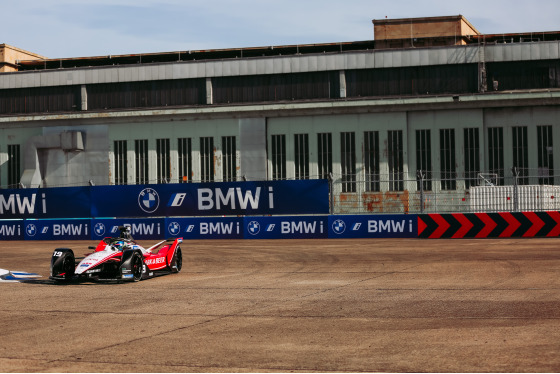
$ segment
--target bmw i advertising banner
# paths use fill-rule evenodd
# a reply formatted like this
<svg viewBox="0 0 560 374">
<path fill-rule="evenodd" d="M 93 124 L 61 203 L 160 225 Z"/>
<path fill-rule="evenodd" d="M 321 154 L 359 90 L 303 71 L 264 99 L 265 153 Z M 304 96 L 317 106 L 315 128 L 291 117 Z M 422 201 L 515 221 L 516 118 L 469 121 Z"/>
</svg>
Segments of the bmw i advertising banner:
<svg viewBox="0 0 560 374">
<path fill-rule="evenodd" d="M 0 220 L 0 240 L 23 240 L 25 231 L 24 230 L 24 220 Z"/>
<path fill-rule="evenodd" d="M 25 218 L 84 218 L 91 217 L 90 212 L 90 187 L 62 187 L 64 188 L 28 189 L 14 189 L 0 190 L 0 219 Z"/>
<path fill-rule="evenodd" d="M 418 235 L 417 215 L 404 215 L 347 215 L 329 216 L 328 222 L 329 230 L 329 238 L 416 238 Z"/>
<path fill-rule="evenodd" d="M 235 182 L 188 184 L 176 184 L 109 186 L 92 188 L 92 217 L 147 216 L 207 216 L 240 215 L 279 214 L 327 214 L 329 209 L 328 202 L 328 182 L 324 180 L 300 180 L 296 181 L 248 182 Z"/>
<path fill-rule="evenodd" d="M 281 217 L 245 217 L 245 239 L 295 239 L 328 238 L 328 221 L 327 216 L 283 216 Z"/>
<path fill-rule="evenodd" d="M 105 237 L 117 237 L 120 233 L 119 226 L 129 226 L 133 237 L 140 240 L 164 239 L 174 237 L 186 239 L 294 239 L 335 238 L 416 238 L 418 234 L 418 216 L 413 214 L 384 215 L 290 216 L 198 217 L 187 218 L 179 217 L 157 218 L 115 218 L 93 219 L 52 219 L 0 220 L 0 240 L 99 240 Z"/>
<path fill-rule="evenodd" d="M 311 214 L 329 214 L 328 183 L 325 179 L 288 181 L 239 182 L 142 185 L 65 187 L 61 188 L 0 190 L 0 219 L 30 218 L 34 219 L 108 217 L 192 216 Z"/>
<path fill-rule="evenodd" d="M 120 234 L 119 226 L 130 226 L 132 237 L 137 240 L 152 239 L 161 239 L 166 238 L 166 233 L 164 229 L 165 219 L 161 218 L 151 219 L 121 219 L 91 219 L 91 239 L 96 240 L 100 240 L 106 237 L 118 237 Z"/>
<path fill-rule="evenodd" d="M 91 238 L 90 219 L 51 220 L 45 219 L 43 220 L 25 220 L 24 222 L 25 240 L 85 240 Z"/>
<path fill-rule="evenodd" d="M 244 229 L 243 222 L 243 218 L 239 217 L 206 217 L 202 218 L 168 218 L 165 223 L 167 232 L 167 237 L 183 237 L 183 239 L 243 239 Z"/>
</svg>

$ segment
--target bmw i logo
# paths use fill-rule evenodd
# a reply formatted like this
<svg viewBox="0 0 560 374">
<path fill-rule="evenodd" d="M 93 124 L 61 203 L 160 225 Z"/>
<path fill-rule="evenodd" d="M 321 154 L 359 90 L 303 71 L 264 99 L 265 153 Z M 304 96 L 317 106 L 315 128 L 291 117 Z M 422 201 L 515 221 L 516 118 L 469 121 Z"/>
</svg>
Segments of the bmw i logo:
<svg viewBox="0 0 560 374">
<path fill-rule="evenodd" d="M 332 228 L 335 234 L 341 234 L 345 232 L 346 226 L 345 222 L 343 220 L 337 219 L 339 220 L 335 220 L 332 225 Z"/>
<path fill-rule="evenodd" d="M 26 232 L 28 235 L 29 236 L 33 236 L 37 233 L 37 229 L 35 225 L 33 224 L 28 224 L 26 227 Z"/>
<path fill-rule="evenodd" d="M 160 199 L 158 193 L 154 189 L 150 188 L 144 188 L 140 193 L 138 197 L 138 202 L 140 207 L 144 212 L 148 213 L 152 213 L 156 211 L 159 206 Z"/>
<path fill-rule="evenodd" d="M 171 235 L 175 236 L 179 234 L 181 229 L 179 223 L 175 222 L 171 222 L 168 226 L 168 230 Z"/>
<path fill-rule="evenodd" d="M 260 224 L 256 221 L 250 221 L 247 227 L 248 230 L 251 235 L 257 235 L 260 231 Z"/>
<path fill-rule="evenodd" d="M 97 222 L 94 227 L 94 231 L 97 236 L 101 236 L 104 235 L 105 231 L 105 227 L 103 223 Z"/>
</svg>

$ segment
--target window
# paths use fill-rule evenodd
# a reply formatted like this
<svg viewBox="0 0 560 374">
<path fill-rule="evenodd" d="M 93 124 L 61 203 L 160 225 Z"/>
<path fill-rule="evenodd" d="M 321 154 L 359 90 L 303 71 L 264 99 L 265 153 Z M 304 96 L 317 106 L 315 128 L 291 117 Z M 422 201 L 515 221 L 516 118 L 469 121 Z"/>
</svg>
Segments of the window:
<svg viewBox="0 0 560 374">
<path fill-rule="evenodd" d="M 191 138 L 178 138 L 178 157 L 179 179 L 179 183 L 186 183 L 192 181 L 192 145 Z"/>
<path fill-rule="evenodd" d="M 170 179 L 171 175 L 170 170 L 170 139 L 156 139 L 157 166 L 157 183 L 168 183 Z"/>
<path fill-rule="evenodd" d="M 366 131 L 364 134 L 364 159 L 365 169 L 366 191 L 380 191 L 379 159 L 379 131 Z"/>
<path fill-rule="evenodd" d="M 388 131 L 388 155 L 389 177 L 389 191 L 404 191 L 403 171 L 404 169 L 403 154 L 403 134 L 402 130 L 395 130 L 391 131 Z"/>
<path fill-rule="evenodd" d="M 499 127 L 495 128 L 488 128 L 488 142 L 489 172 L 495 175 L 497 185 L 503 185 L 504 169 L 503 142 L 503 128 Z"/>
<path fill-rule="evenodd" d="M 272 165 L 272 180 L 282 180 L 286 179 L 286 135 L 272 135 L 271 139 Z"/>
<path fill-rule="evenodd" d="M 201 169 L 201 182 L 214 182 L 214 165 L 213 154 L 214 156 L 213 147 L 213 137 L 201 137 L 200 140 Z"/>
<path fill-rule="evenodd" d="M 421 186 L 420 184 L 420 180 L 417 181 L 417 189 L 419 190 L 432 191 L 432 170 L 431 147 L 431 130 L 416 130 L 416 161 L 417 177 L 419 180 L 418 172 L 421 172 L 423 181 Z"/>
<path fill-rule="evenodd" d="M 517 180 L 517 184 L 523 185 L 527 185 L 529 183 L 528 178 L 528 142 L 527 135 L 528 131 L 526 126 L 521 127 L 512 127 L 512 138 L 513 146 L 512 144 L 513 154 L 513 165 L 517 170 L 518 176 Z"/>
<path fill-rule="evenodd" d="M 114 157 L 115 169 L 114 173 L 115 177 L 115 185 L 127 185 L 127 140 L 121 140 L 119 141 L 114 141 Z"/>
<path fill-rule="evenodd" d="M 11 144 L 13 145 L 8 145 L 8 188 L 16 188 L 19 186 L 21 174 L 21 164 L 20 149 L 20 145 L 16 144 Z"/>
<path fill-rule="evenodd" d="M 355 142 L 355 132 L 341 132 L 341 157 L 342 179 L 342 192 L 356 192 L 356 165 Z"/>
<path fill-rule="evenodd" d="M 295 179 L 309 179 L 309 149 L 308 134 L 294 134 L 294 147 L 295 175 Z"/>
<path fill-rule="evenodd" d="M 145 184 L 149 183 L 148 168 L 148 139 L 142 140 L 135 140 L 135 162 L 136 180 L 136 184 Z"/>
<path fill-rule="evenodd" d="M 222 173 L 223 181 L 237 181 L 236 172 L 236 140 L 235 136 L 228 136 L 226 137 L 222 137 L 222 145 L 223 171 Z"/>
<path fill-rule="evenodd" d="M 464 128 L 464 141 L 465 163 L 465 188 L 469 188 L 472 186 L 477 186 L 478 175 L 480 172 L 480 157 L 479 134 L 479 128 Z"/>
<path fill-rule="evenodd" d="M 454 129 L 440 129 L 440 151 L 441 173 L 441 190 L 456 190 L 456 175 L 455 152 L 455 133 Z"/>
<path fill-rule="evenodd" d="M 539 184 L 554 184 L 553 165 L 552 126 L 537 126 L 538 167 Z"/>
<path fill-rule="evenodd" d="M 320 179 L 327 179 L 329 174 L 332 173 L 332 133 L 318 133 L 317 137 L 318 145 L 318 171 Z"/>
</svg>

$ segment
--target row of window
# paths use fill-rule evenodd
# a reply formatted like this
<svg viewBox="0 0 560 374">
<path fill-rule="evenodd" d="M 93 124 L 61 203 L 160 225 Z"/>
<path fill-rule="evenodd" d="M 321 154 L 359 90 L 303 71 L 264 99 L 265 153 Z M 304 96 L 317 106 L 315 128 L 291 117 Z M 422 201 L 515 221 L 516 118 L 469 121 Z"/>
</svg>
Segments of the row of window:
<svg viewBox="0 0 560 374">
<path fill-rule="evenodd" d="M 440 156 L 441 190 L 455 190 L 457 177 L 456 167 L 455 136 L 455 129 L 439 129 L 439 136 L 440 141 L 439 148 Z M 465 189 L 477 185 L 481 169 L 479 128 L 463 128 L 464 147 Z M 537 126 L 537 164 L 539 172 L 538 184 L 554 184 L 553 169 L 552 126 Z M 529 184 L 529 159 L 528 128 L 524 126 L 512 127 L 512 161 L 513 167 L 517 174 L 517 183 L 524 185 Z M 488 171 L 498 185 L 504 185 L 504 136 L 502 127 L 488 128 Z M 432 190 L 431 134 L 429 130 L 416 130 L 416 150 L 417 170 L 422 172 L 422 185 L 418 184 L 418 189 Z"/>
<path fill-rule="evenodd" d="M 440 176 L 438 179 L 441 190 L 457 190 L 456 138 L 455 129 L 439 129 Z M 432 191 L 434 178 L 432 160 L 432 129 L 416 130 L 416 167 L 418 178 L 418 190 Z M 389 191 L 402 191 L 404 187 L 403 130 L 392 130 L 387 133 L 388 179 Z M 477 185 L 481 170 L 479 128 L 463 128 L 463 136 L 465 189 Z M 366 191 L 380 191 L 380 164 L 379 131 L 365 131 L 364 135 L 363 156 L 365 175 Z M 342 192 L 356 192 L 356 132 L 341 132 L 340 137 L 340 159 Z M 554 184 L 553 169 L 552 126 L 537 126 L 537 164 L 539 172 L 538 184 Z M 529 183 L 528 127 L 524 126 L 513 127 L 512 162 L 517 174 L 517 183 L 524 185 Z M 495 182 L 499 185 L 504 185 L 504 140 L 503 127 L 488 128 L 488 173 L 495 176 Z M 294 134 L 294 151 L 295 179 L 309 179 L 309 134 Z M 317 142 L 318 170 L 320 178 L 325 178 L 333 171 L 332 133 L 317 133 Z M 272 135 L 272 179 L 286 179 L 286 135 Z"/>
<path fill-rule="evenodd" d="M 115 184 L 128 184 L 128 161 L 134 162 L 136 184 L 154 183 L 149 178 L 148 139 L 134 140 L 134 160 L 128 160 L 128 140 L 114 140 L 114 168 Z M 440 176 L 437 180 L 441 190 L 457 190 L 456 149 L 456 129 L 439 129 L 439 140 Z M 431 191 L 434 187 L 434 169 L 432 159 L 432 129 L 415 130 L 416 171 L 418 176 L 417 190 Z M 390 191 L 402 191 L 404 187 L 404 147 L 402 130 L 392 130 L 387 132 L 387 145 L 388 187 Z M 363 161 L 366 191 L 380 191 L 380 140 L 379 131 L 365 131 L 363 135 Z M 356 192 L 357 158 L 355 132 L 340 132 L 340 161 L 342 192 Z M 481 170 L 479 128 L 463 128 L 464 167 L 465 189 L 477 185 Z M 537 126 L 537 164 L 539 172 L 538 184 L 554 184 L 552 126 Z M 529 184 L 529 155 L 528 126 L 512 127 L 512 165 L 516 170 L 518 184 Z M 494 176 L 498 185 L 504 184 L 504 129 L 500 127 L 488 128 L 487 139 L 488 172 Z M 270 143 L 271 179 L 276 180 L 287 179 L 287 134 L 271 135 Z M 294 150 L 293 157 L 295 179 L 310 179 L 310 133 L 294 134 L 293 141 Z M 327 178 L 333 171 L 333 133 L 317 133 L 317 165 L 319 178 Z M 214 137 L 200 137 L 200 176 L 196 179 L 204 182 L 214 182 L 215 176 Z M 192 138 L 177 138 L 178 176 L 179 183 L 193 181 Z M 237 177 L 236 136 L 225 136 L 221 138 L 222 150 L 222 181 L 235 181 Z M 157 183 L 168 183 L 171 179 L 171 139 L 156 139 L 156 157 Z M 21 145 L 13 144 L 7 146 L 8 158 L 7 166 L 9 187 L 15 187 L 19 184 L 21 173 Z"/>
<path fill-rule="evenodd" d="M 356 152 L 356 132 L 340 132 L 340 159 L 342 192 L 356 192 L 357 159 Z M 380 191 L 380 160 L 379 131 L 365 131 L 364 136 L 364 160 L 367 189 L 368 191 Z M 389 166 L 390 174 L 389 189 L 396 191 L 403 190 L 404 179 L 403 134 L 402 130 L 388 131 L 388 144 Z M 272 180 L 278 180 L 287 179 L 286 164 L 286 134 L 271 135 L 271 144 Z M 333 172 L 333 146 L 332 133 L 317 133 L 317 139 L 318 173 L 320 178 L 328 178 L 329 174 Z M 295 179 L 309 179 L 309 134 L 294 134 L 294 155 Z"/>
<path fill-rule="evenodd" d="M 178 179 L 180 183 L 191 182 L 193 177 L 192 138 L 177 138 L 178 164 Z M 148 139 L 134 140 L 134 156 L 135 184 L 150 184 L 149 176 Z M 213 182 L 215 175 L 214 152 L 214 137 L 201 137 L 200 142 L 200 182 Z M 171 162 L 170 139 L 156 139 L 156 159 L 157 183 L 168 183 L 171 178 Z M 223 136 L 222 141 L 222 181 L 236 181 L 236 136 Z M 114 152 L 115 184 L 119 185 L 128 184 L 128 175 L 127 171 L 128 157 L 127 140 L 114 141 Z"/>
<path fill-rule="evenodd" d="M 203 78 L 86 84 L 84 92 L 81 85 L 0 89 L 0 114 L 45 113 L 85 110 L 82 104 L 87 101 L 87 110 L 100 110 L 178 106 L 196 106 L 209 104 L 208 97 L 213 104 L 243 103 L 253 103 L 296 100 L 335 99 L 341 98 L 341 85 L 339 71 L 319 71 L 302 73 L 217 77 L 211 79 L 212 89 L 207 93 L 207 80 Z M 450 64 L 423 66 L 346 70 L 344 76 L 345 98 L 418 95 L 463 94 L 479 92 L 478 64 Z M 496 81 L 496 89 L 503 90 L 549 88 L 558 88 L 556 75 L 560 65 L 558 59 L 486 63 L 487 86 L 491 88 Z"/>
</svg>

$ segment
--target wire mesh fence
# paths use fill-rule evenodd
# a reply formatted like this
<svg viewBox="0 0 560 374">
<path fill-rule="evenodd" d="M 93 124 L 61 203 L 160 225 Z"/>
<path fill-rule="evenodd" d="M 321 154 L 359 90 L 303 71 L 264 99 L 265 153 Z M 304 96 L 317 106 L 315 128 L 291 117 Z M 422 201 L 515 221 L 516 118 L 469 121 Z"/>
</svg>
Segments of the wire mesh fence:
<svg viewBox="0 0 560 374">
<path fill-rule="evenodd" d="M 555 177 L 551 171 L 536 170 L 536 175 L 531 174 L 532 169 L 519 170 L 515 168 L 507 174 L 502 170 L 491 172 L 479 172 L 461 177 L 448 173 L 435 174 L 419 170 L 414 176 L 403 173 L 387 175 L 367 175 L 363 177 L 356 175 L 330 175 L 330 214 L 398 213 L 431 213 L 525 211 L 537 211 L 560 210 L 560 186 L 554 185 Z"/>
</svg>

